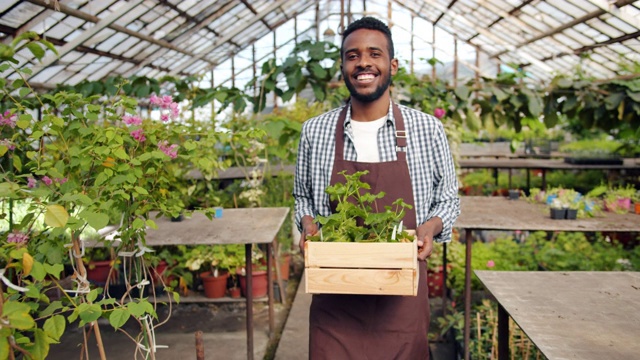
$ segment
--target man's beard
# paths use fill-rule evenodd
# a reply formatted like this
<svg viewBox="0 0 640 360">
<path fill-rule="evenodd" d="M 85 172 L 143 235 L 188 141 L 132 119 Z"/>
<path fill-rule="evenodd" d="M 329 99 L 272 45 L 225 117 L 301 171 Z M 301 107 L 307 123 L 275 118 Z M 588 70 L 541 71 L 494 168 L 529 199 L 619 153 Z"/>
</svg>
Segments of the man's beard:
<svg viewBox="0 0 640 360">
<path fill-rule="evenodd" d="M 345 77 L 345 83 L 349 91 L 351 96 L 357 100 L 363 103 L 370 103 L 375 101 L 379 99 L 388 89 L 391 83 L 391 73 L 390 69 L 388 75 L 379 86 L 377 86 L 374 92 L 367 94 L 360 94 L 352 83 L 352 77 Z"/>
</svg>

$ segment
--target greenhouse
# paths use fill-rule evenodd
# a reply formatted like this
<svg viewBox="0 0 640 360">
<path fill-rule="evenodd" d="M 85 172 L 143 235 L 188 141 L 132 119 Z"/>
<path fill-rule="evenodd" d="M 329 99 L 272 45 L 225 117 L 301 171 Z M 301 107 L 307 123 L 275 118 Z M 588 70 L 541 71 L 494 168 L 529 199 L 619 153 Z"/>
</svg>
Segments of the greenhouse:
<svg viewBox="0 0 640 360">
<path fill-rule="evenodd" d="M 366 359 L 634 359 L 640 355 L 640 92 L 640 1 L 624 0 L 271 0 L 3 0 L 0 4 L 0 204 L 0 359 Z"/>
</svg>

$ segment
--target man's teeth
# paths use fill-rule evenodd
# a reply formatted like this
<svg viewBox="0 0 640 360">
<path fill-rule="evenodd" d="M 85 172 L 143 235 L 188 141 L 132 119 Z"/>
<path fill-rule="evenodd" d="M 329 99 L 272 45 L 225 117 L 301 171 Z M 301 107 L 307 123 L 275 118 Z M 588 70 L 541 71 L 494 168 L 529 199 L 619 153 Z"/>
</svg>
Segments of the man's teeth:
<svg viewBox="0 0 640 360">
<path fill-rule="evenodd" d="M 361 74 L 357 76 L 358 81 L 359 80 L 370 80 L 374 78 L 374 75 L 370 74 Z"/>
</svg>

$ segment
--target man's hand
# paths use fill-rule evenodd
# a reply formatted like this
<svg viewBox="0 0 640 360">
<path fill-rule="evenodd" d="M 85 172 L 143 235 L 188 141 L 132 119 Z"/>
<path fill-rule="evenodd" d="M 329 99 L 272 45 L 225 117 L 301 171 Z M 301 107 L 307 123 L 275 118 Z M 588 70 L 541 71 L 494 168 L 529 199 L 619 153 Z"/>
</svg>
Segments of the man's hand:
<svg viewBox="0 0 640 360">
<path fill-rule="evenodd" d="M 311 216 L 305 215 L 301 220 L 302 229 L 301 236 L 299 244 L 301 253 L 304 254 L 304 246 L 307 236 L 316 235 L 318 231 L 318 227 L 314 220 Z"/>
<path fill-rule="evenodd" d="M 442 220 L 438 217 L 434 217 L 419 226 L 416 230 L 416 234 L 418 250 L 418 259 L 422 261 L 426 260 L 431 254 L 433 249 L 433 239 L 435 235 L 439 234 L 442 230 Z"/>
</svg>

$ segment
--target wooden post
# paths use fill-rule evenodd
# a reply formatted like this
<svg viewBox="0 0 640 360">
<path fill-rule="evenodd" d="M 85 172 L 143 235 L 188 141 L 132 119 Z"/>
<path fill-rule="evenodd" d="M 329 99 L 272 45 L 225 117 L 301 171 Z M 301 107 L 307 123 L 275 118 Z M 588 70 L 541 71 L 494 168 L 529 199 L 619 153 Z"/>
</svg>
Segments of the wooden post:
<svg viewBox="0 0 640 360">
<path fill-rule="evenodd" d="M 205 358 L 204 352 L 203 333 L 202 331 L 196 331 L 195 334 L 196 355 L 196 360 L 204 360 Z"/>
</svg>

